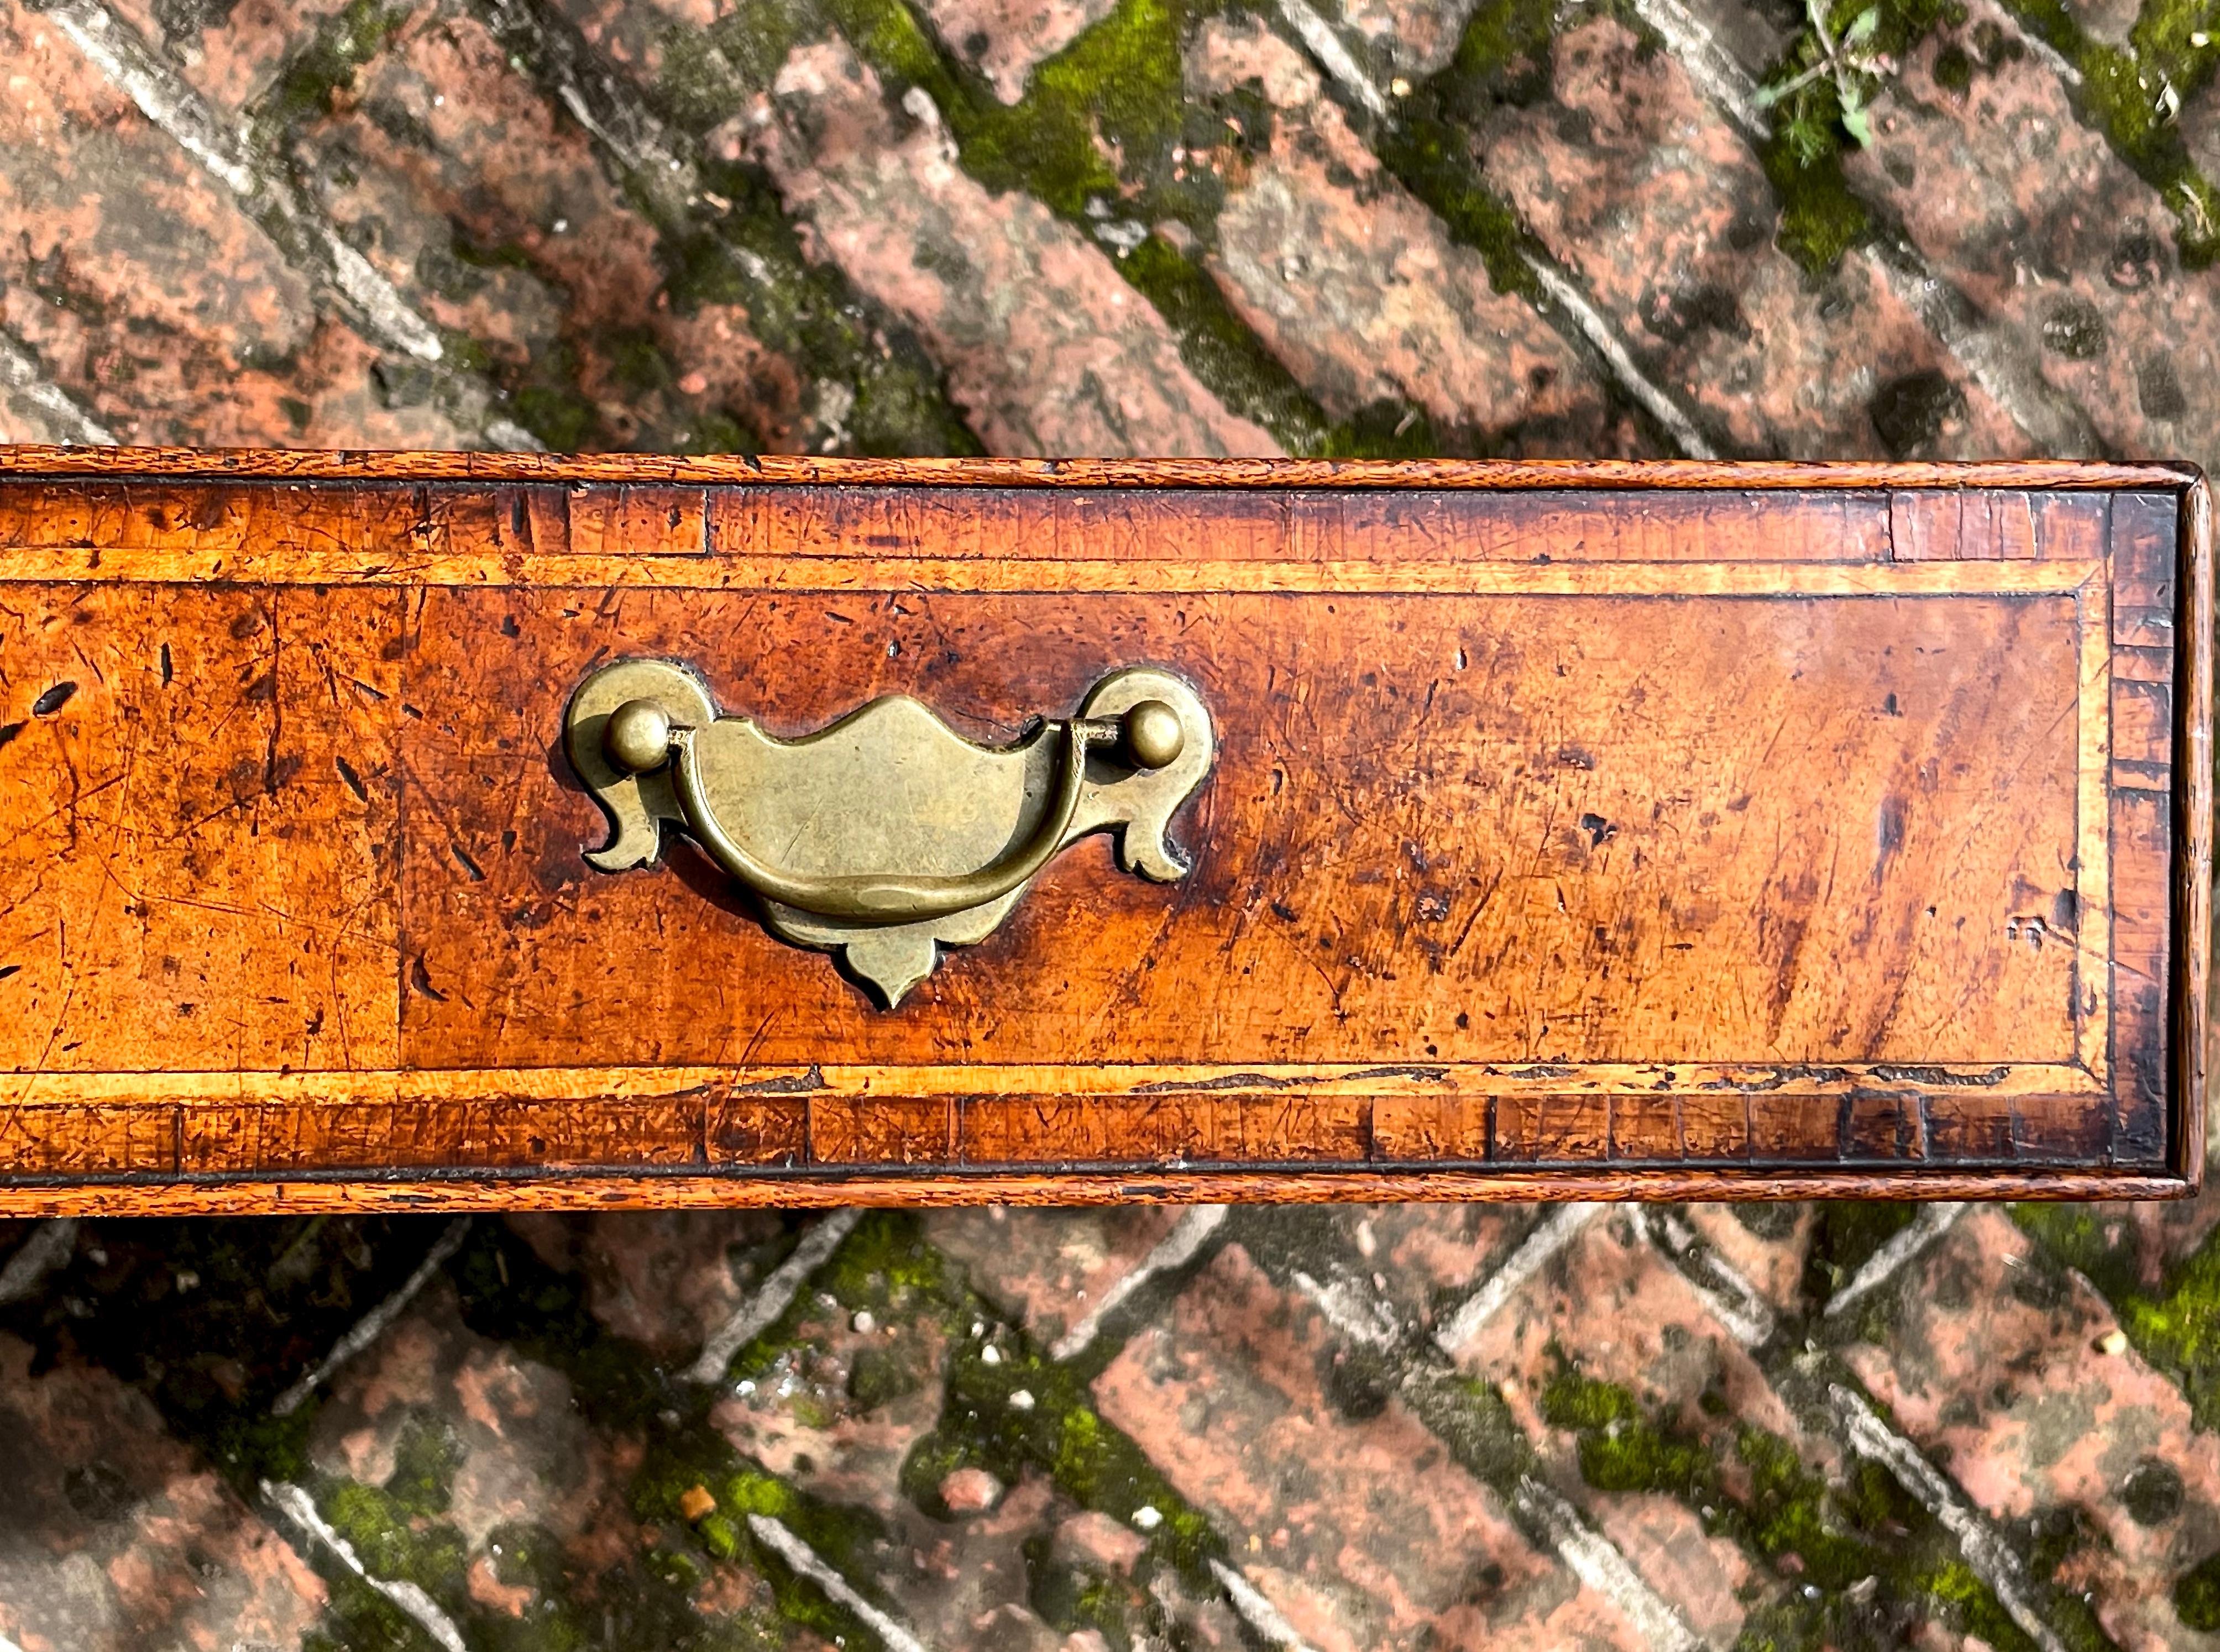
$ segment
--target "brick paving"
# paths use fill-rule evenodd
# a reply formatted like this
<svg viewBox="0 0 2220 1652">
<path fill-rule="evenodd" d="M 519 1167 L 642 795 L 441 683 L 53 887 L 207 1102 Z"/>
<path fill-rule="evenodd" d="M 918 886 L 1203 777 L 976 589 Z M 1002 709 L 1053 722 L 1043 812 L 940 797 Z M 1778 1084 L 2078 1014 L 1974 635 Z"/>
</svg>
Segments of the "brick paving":
<svg viewBox="0 0 2220 1652">
<path fill-rule="evenodd" d="M 1780 0 L 0 0 L 0 437 L 24 440 L 906 452 L 2217 456 L 2218 22 L 2199 0 L 1885 0 L 1861 64 L 1874 140 L 1758 90 L 1807 48 L 1808 14 Z M 2220 1648 L 2220 1194 L 2174 1207 L 1203 1210 L 78 1223 L 0 1227 L 0 1407 L 11 1492 L 0 1510 L 0 1648 L 528 1649 L 1809 1648 Z"/>
</svg>

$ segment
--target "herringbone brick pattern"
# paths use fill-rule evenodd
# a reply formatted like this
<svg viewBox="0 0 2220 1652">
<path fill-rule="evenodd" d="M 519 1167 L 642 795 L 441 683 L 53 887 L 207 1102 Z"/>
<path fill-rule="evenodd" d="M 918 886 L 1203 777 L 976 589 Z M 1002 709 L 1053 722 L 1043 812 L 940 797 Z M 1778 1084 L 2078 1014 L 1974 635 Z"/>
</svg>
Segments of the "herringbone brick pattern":
<svg viewBox="0 0 2220 1652">
<path fill-rule="evenodd" d="M 897 452 L 2220 456 L 2220 105 L 2211 1 L 1887 0 L 1818 14 L 1753 0 L 0 0 L 0 438 L 30 440 Z M 22 1224 L 0 1236 L 0 1649 L 887 1649 L 2220 1648 L 2220 1197 L 2171 1207 L 1368 1208 Z"/>
</svg>

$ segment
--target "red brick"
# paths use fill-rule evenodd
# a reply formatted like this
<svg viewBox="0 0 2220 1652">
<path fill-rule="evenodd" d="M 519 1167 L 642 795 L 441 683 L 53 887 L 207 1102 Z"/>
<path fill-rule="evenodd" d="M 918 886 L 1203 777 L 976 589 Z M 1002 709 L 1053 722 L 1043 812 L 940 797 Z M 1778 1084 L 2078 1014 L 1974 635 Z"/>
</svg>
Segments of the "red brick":
<svg viewBox="0 0 2220 1652">
<path fill-rule="evenodd" d="M 1526 1213 L 1515 1206 L 1411 1204 L 1350 1207 L 1337 1213 L 1336 1223 L 1355 1254 L 1351 1265 L 1360 1272 L 1369 1269 L 1372 1286 L 1405 1323 L 1428 1331 L 1475 1285 L 1503 1261 L 1520 1236 Z"/>
<path fill-rule="evenodd" d="M 1618 1211 L 1589 1222 L 1564 1250 L 1524 1284 L 1457 1354 L 1459 1368 L 1500 1383 L 1505 1398 L 1535 1437 L 1568 1456 L 1570 1442 L 1551 1430 L 1540 1412 L 1541 1393 L 1562 1357 L 1589 1378 L 1624 1387 L 1659 1421 L 1708 1440 L 1732 1478 L 1735 1431 L 1747 1423 L 1793 1440 L 1810 1462 L 1828 1463 L 1834 1455 L 1824 1438 L 1806 1434 L 1749 1352 L 1740 1346 L 1689 1282 L 1657 1248 L 1637 1237 L 1630 1213 Z M 1724 1412 L 1706 1407 L 1706 1393 L 1726 1402 Z"/>
<path fill-rule="evenodd" d="M 819 1496 L 870 1508 L 891 1521 L 914 1516 L 899 1488 L 899 1469 L 906 1454 L 939 1419 L 939 1374 L 946 1347 L 939 1326 L 927 1319 L 860 1324 L 827 1298 L 811 1298 L 795 1339 L 768 1373 L 741 1380 L 714 1409 L 711 1422 L 733 1444 L 776 1474 L 789 1477 Z M 905 1362 L 921 1376 L 917 1387 L 869 1407 L 849 1394 L 850 1379 L 858 1357 L 869 1352 Z"/>
<path fill-rule="evenodd" d="M 0 1524 L 0 1633 L 27 1652 L 136 1652 L 148 1646 L 257 1646 L 295 1651 L 321 1618 L 327 1594 L 321 1580 L 183 1444 L 171 1437 L 148 1401 L 104 1372 L 66 1362 L 32 1375 L 32 1349 L 12 1337 L 0 1337 L 0 1424 L 8 1432 L 9 1518 Z"/>
<path fill-rule="evenodd" d="M 1031 72 L 1112 11 L 1115 0 L 921 0 L 919 8 L 951 53 L 983 75 L 1002 103 L 1014 105 L 1022 99 Z"/>
<path fill-rule="evenodd" d="M 745 1301 L 768 1270 L 769 1251 L 760 1259 L 745 1254 L 776 1238 L 783 1225 L 776 1213 L 757 1211 L 638 1213 L 572 1217 L 536 1212 L 510 1218 L 510 1225 L 546 1262 L 562 1269 L 582 1269 L 588 1281 L 589 1309 L 607 1329 L 666 1358 L 690 1355 Z"/>
<path fill-rule="evenodd" d="M 1103 1416 L 1140 1442 L 1182 1497 L 1207 1512 L 1231 1542 L 1232 1561 L 1306 1642 L 1322 1649 L 1411 1644 L 1430 1636 L 1442 1647 L 1561 1646 L 1589 1636 L 1600 1646 L 1639 1644 L 1613 1606 L 1572 1581 L 1557 1561 L 1527 1543 L 1490 1489 L 1467 1475 L 1397 1398 L 1361 1421 L 1341 1414 L 1326 1399 L 1319 1370 L 1332 1356 L 1329 1330 L 1310 1303 L 1277 1290 L 1240 1246 L 1229 1244 L 1189 1286 L 1163 1324 L 1136 1336 L 1094 1385 Z M 1500 1579 L 1475 1589 L 1475 1575 L 1500 1567 Z"/>
<path fill-rule="evenodd" d="M 1433 74 L 1447 65 L 1456 49 L 1476 0 L 1345 0 L 1340 9 L 1343 23 L 1387 59 L 1396 73 L 1414 81 Z"/>
<path fill-rule="evenodd" d="M 463 433 L 433 406 L 384 408 L 370 372 L 377 353 L 343 323 L 318 315 L 309 282 L 289 265 L 223 186 L 150 122 L 44 18 L 0 0 L 0 316 L 61 387 L 123 440 L 196 445 L 460 446 Z"/>
<path fill-rule="evenodd" d="M 1559 36 L 1553 45 L 1553 97 L 1506 111 L 1481 134 L 1487 175 L 1628 339 L 1641 364 L 1746 452 L 1815 459 L 1886 456 L 1868 408 L 1883 384 L 1914 372 L 1943 371 L 1966 397 L 1966 415 L 1945 429 L 1929 457 L 2003 458 L 2028 452 L 2027 439 L 1892 291 L 1873 258 L 1855 253 L 1816 283 L 1774 244 L 1778 205 L 1755 153 L 1669 53 L 1648 49 L 1618 21 L 1601 17 Z"/>
<path fill-rule="evenodd" d="M 453 1289 L 439 1281 L 331 1380 L 307 1442 L 307 1490 L 326 1499 L 344 1481 L 384 1487 L 401 1467 L 400 1449 L 411 1436 L 429 1429 L 445 1443 L 452 1465 L 450 1498 L 442 1510 L 417 1517 L 420 1528 L 443 1524 L 458 1534 L 465 1555 L 470 1603 L 511 1617 L 527 1618 L 551 1607 L 530 1580 L 502 1581 L 501 1528 L 523 1522 L 542 1531 L 559 1558 L 564 1607 L 591 1615 L 597 1598 L 638 1594 L 645 1582 L 638 1574 L 677 1538 L 635 1519 L 629 1500 L 645 1450 L 638 1440 L 603 1431 L 602 1420 L 586 1415 L 565 1376 L 512 1348 L 477 1336 L 461 1321 Z M 778 1622 L 769 1585 L 745 1566 L 713 1561 L 695 1549 L 688 1559 L 701 1578 L 692 1604 L 708 1624 L 739 1618 L 759 1636 Z M 815 1652 L 823 1643 L 795 1628 L 773 1644 Z M 458 1618 L 469 1609 L 461 1599 L 434 1596 L 440 1609 Z"/>
<path fill-rule="evenodd" d="M 770 170 L 814 255 L 835 262 L 856 285 L 908 321 L 947 371 L 951 391 L 990 450 L 1005 453 L 1260 455 L 1277 451 L 1264 430 L 1229 413 L 1183 364 L 1168 325 L 1113 270 L 1107 255 L 1026 196 L 990 194 L 959 168 L 928 99 L 914 94 L 907 131 L 897 131 L 875 75 L 839 41 L 797 48 L 779 73 L 773 97 L 758 99 L 748 118 L 720 129 L 714 146 L 729 159 L 752 155 Z"/>
<path fill-rule="evenodd" d="M 196 89 L 221 110 L 243 111 L 269 93 L 288 65 L 346 9 L 349 0 L 238 0 L 228 6 L 157 6 L 146 0 L 109 0 L 112 11 L 132 24 L 148 42 L 159 44 Z"/>
<path fill-rule="evenodd" d="M 507 1521 L 529 1518 L 563 1543 L 577 1539 L 621 1506 L 625 1487 L 606 1444 L 596 1437 L 573 1403 L 569 1381 L 555 1370 L 473 1334 L 459 1321 L 452 1291 L 437 1281 L 366 1350 L 333 1377 L 309 1443 L 309 1461 L 321 1474 L 382 1487 L 396 1472 L 397 1450 L 408 1430 L 430 1424 L 441 1429 L 458 1451 L 451 1503 L 440 1518 L 461 1531 L 473 1557 L 483 1553 L 492 1530 Z"/>
<path fill-rule="evenodd" d="M 1749 1281 L 1774 1308 L 1786 1313 L 1797 1313 L 1804 1308 L 1803 1277 L 1818 1213 L 1815 1206 L 1699 1204 L 1682 1207 L 1681 1215 L 1720 1257 Z"/>
<path fill-rule="evenodd" d="M 884 1543 L 839 1558 L 854 1583 L 889 1597 L 898 1617 L 929 1646 L 1055 1649 L 1063 1643 L 1033 1612 L 1028 1546 L 1050 1549 L 1061 1531 L 1077 1524 L 1065 1563 L 1115 1572 L 1114 1532 L 1086 1542 L 1086 1517 L 1045 1477 L 1029 1474 L 1007 1487 L 989 1487 L 976 1468 L 945 1476 L 952 1519 L 929 1518 L 903 1495 L 899 1474 L 911 1449 L 942 1420 L 941 1381 L 950 1353 L 937 1320 L 900 1313 L 868 1320 L 814 1297 L 795 1334 L 769 1368 L 741 1381 L 712 1410 L 711 1421 L 736 1450 L 815 1497 L 871 1512 L 887 1532 Z M 849 1392 L 858 1361 L 873 1356 L 906 1364 L 919 1378 L 914 1387 L 865 1403 Z M 1159 1601 L 1194 1630 L 1217 1621 L 1206 1603 L 1185 1599 L 1174 1586 Z M 982 1329 L 1013 1358 L 1017 1347 L 998 1326 Z M 1097 1552 L 1113 1557 L 1108 1564 L 1092 1565 Z"/>
<path fill-rule="evenodd" d="M 319 169 L 325 206 L 377 267 L 433 321 L 465 332 L 488 351 L 503 376 L 523 376 L 533 360 L 566 352 L 609 443 L 661 448 L 687 446 L 710 416 L 733 416 L 765 449 L 791 449 L 801 383 L 794 367 L 754 340 L 745 309 L 723 303 L 677 311 L 665 291 L 658 229 L 609 183 L 589 136 L 557 111 L 477 20 L 427 3 L 408 17 L 378 58 L 359 72 L 346 104 L 308 136 L 312 148 L 348 162 Z M 642 345 L 659 352 L 667 371 L 640 360 Z"/>
<path fill-rule="evenodd" d="M 732 7 L 724 0 L 555 0 L 549 9 L 567 20 L 602 58 L 650 82 L 661 74 L 668 59 L 670 41 L 681 32 L 703 29 Z"/>
<path fill-rule="evenodd" d="M 2174 220 L 2164 203 L 2080 117 L 2052 65 L 2019 43 L 2017 25 L 1989 0 L 1970 0 L 1963 28 L 1934 34 L 1908 57 L 1874 106 L 1874 145 L 1850 159 L 1851 181 L 1899 215 L 1930 265 L 2040 355 L 2044 377 L 2078 401 L 2105 442 L 2125 455 L 2185 456 L 2211 464 L 2220 453 L 2220 273 L 2183 270 L 2174 250 Z M 1975 60 L 1971 88 L 1959 94 L 1935 81 L 1937 53 L 1955 45 Z"/>
<path fill-rule="evenodd" d="M 1587 1506 L 1597 1525 L 1662 1597 L 1669 1600 L 1694 1634 L 1713 1646 L 1734 1645 L 1746 1618 L 1746 1601 L 1763 1593 L 1764 1585 L 1754 1579 L 1750 1562 L 1730 1539 L 1706 1535 L 1699 1514 L 1663 1493 L 1592 1494 Z"/>
<path fill-rule="evenodd" d="M 2220 1441 L 2195 1429 L 2182 1393 L 2131 1350 L 2102 1352 L 2117 1325 L 2105 1302 L 2077 1275 L 2040 1267 L 2030 1241 L 2000 1209 L 1970 1210 L 1891 1290 L 1901 1306 L 1885 1344 L 1855 1343 L 1843 1356 L 1904 1432 L 1949 1471 L 1974 1504 L 1999 1523 L 2071 1512 L 2088 1522 L 2087 1534 L 2061 1565 L 2059 1585 L 2090 1595 L 2104 1629 L 2123 1647 L 2190 1644 L 2171 1602 L 2174 1580 L 2208 1555 L 2220 1522 Z M 2177 1477 L 2182 1492 L 2166 1517 L 2144 1524 L 2126 1493 L 2137 1474 Z"/>
<path fill-rule="evenodd" d="M 1407 398 L 1441 427 L 1472 426 L 1512 449 L 1616 451 L 1633 442 L 1575 355 L 1523 297 L 1495 292 L 1479 254 L 1452 241 L 1443 224 L 1387 174 L 1323 91 L 1319 75 L 1292 46 L 1259 24 L 1214 19 L 1205 25 L 1191 51 L 1187 75 L 1193 90 L 1214 93 L 1245 84 L 1260 90 L 1275 110 L 1270 151 L 1251 165 L 1230 147 L 1192 155 L 1186 165 L 1225 171 L 1230 186 L 1207 264 L 1232 306 L 1330 415 L 1341 419 L 1382 399 Z"/>
<path fill-rule="evenodd" d="M 1182 1213 L 1175 1207 L 1143 1206 L 1062 1211 L 1013 1210 L 998 1206 L 939 1212 L 927 1218 L 926 1231 L 933 1244 L 966 1265 L 972 1286 L 1015 1318 L 1038 1344 L 1047 1348 L 1093 1310 L 1107 1293 L 1132 1274 L 1169 1231 Z"/>
</svg>

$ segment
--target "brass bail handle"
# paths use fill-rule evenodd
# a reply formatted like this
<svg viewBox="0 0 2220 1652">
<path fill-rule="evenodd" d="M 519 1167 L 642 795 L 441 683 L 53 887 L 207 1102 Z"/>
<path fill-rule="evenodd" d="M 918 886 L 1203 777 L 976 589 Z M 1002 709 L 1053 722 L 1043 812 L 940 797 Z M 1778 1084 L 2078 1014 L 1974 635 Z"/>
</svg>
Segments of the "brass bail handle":
<svg viewBox="0 0 2220 1652">
<path fill-rule="evenodd" d="M 1058 720 L 1047 725 L 1046 736 L 1061 738 L 1063 748 L 1057 801 L 1027 841 L 987 866 L 963 875 L 915 876 L 893 873 L 800 877 L 767 865 L 731 837 L 717 821 L 702 782 L 694 726 L 675 723 L 659 701 L 643 698 L 620 703 L 609 716 L 602 744 L 611 764 L 621 772 L 638 776 L 670 767 L 674 794 L 689 834 L 726 871 L 768 901 L 818 916 L 876 925 L 899 925 L 945 917 L 997 901 L 1032 879 L 1062 847 L 1081 805 L 1089 750 L 1111 749 L 1136 770 L 1159 770 L 1175 762 L 1185 748 L 1186 736 L 1179 712 L 1162 700 L 1142 700 L 1115 718 Z"/>
</svg>

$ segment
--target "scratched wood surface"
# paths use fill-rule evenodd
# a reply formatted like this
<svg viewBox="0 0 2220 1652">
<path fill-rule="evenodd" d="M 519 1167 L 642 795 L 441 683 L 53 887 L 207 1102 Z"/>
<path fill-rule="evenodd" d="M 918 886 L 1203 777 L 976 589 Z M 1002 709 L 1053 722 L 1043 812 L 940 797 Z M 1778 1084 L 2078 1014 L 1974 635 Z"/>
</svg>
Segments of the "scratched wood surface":
<svg viewBox="0 0 2220 1652">
<path fill-rule="evenodd" d="M 0 1206 L 16 1210 L 985 1199 L 2170 1194 L 2198 1176 L 2210 868 L 2210 575 L 2203 487 L 2167 467 L 1106 466 L 16 451 L 0 458 Z M 1100 837 L 1065 851 L 988 941 L 954 951 L 898 1011 L 880 1011 L 821 954 L 783 945 L 690 847 L 614 876 L 586 865 L 605 824 L 560 753 L 568 693 L 596 663 L 633 654 L 684 659 L 733 712 L 795 735 L 886 692 L 916 695 L 974 739 L 1002 741 L 1130 663 L 1180 670 L 1210 705 L 1221 745 L 1213 774 L 1174 826 L 1195 867 L 1169 888 L 1121 874 Z"/>
</svg>

